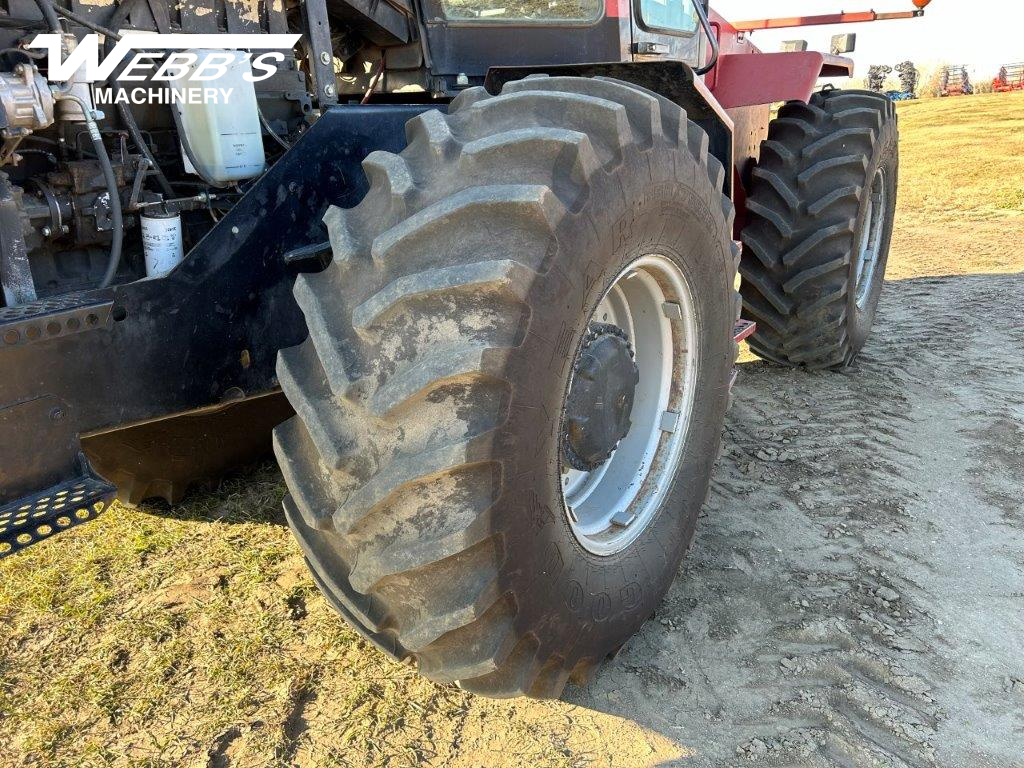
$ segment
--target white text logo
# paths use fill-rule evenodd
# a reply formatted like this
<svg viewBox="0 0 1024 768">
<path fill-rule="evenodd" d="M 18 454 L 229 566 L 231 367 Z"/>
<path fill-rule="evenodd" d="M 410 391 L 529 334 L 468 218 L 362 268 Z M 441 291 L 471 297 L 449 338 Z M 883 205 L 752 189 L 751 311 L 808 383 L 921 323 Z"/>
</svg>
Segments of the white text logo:
<svg viewBox="0 0 1024 768">
<path fill-rule="evenodd" d="M 118 81 L 139 82 L 145 81 L 158 82 L 185 80 L 201 83 L 213 81 L 224 75 L 238 55 L 233 51 L 244 50 L 253 71 L 244 75 L 246 80 L 257 82 L 271 77 L 284 57 L 283 50 L 290 50 L 300 38 L 300 34 L 150 34 L 126 33 L 116 44 L 109 55 L 99 61 L 99 35 L 87 34 L 73 51 L 62 60 L 62 42 L 59 34 L 38 34 L 27 47 L 48 50 L 48 79 L 53 82 L 65 82 L 73 79 L 90 83 L 106 81 L 131 52 L 136 52 L 118 76 Z M 160 62 L 155 61 L 151 52 L 171 51 Z M 202 56 L 189 49 L 206 49 L 222 49 L 204 52 Z M 254 57 L 249 51 L 269 51 Z"/>
</svg>

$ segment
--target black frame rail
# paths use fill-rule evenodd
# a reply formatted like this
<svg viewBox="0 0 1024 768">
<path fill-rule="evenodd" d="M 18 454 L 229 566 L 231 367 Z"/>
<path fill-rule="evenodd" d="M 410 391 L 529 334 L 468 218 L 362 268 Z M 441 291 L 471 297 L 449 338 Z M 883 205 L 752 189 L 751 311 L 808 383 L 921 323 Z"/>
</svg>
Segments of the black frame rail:
<svg viewBox="0 0 1024 768">
<path fill-rule="evenodd" d="M 406 143 L 404 125 L 409 118 L 431 107 L 420 105 L 337 106 L 328 110 L 189 253 L 182 264 L 167 276 L 0 309 L 0 511 L 15 510 L 80 483 L 105 482 L 95 477 L 80 451 L 80 435 L 107 431 L 261 395 L 276 389 L 276 351 L 302 341 L 306 334 L 304 320 L 290 293 L 295 273 L 311 261 L 287 261 L 286 255 L 327 240 L 320 220 L 330 204 L 350 208 L 365 194 L 367 182 L 360 163 L 373 150 L 401 151 Z M 110 490 L 108 486 L 95 499 L 100 502 Z"/>
</svg>

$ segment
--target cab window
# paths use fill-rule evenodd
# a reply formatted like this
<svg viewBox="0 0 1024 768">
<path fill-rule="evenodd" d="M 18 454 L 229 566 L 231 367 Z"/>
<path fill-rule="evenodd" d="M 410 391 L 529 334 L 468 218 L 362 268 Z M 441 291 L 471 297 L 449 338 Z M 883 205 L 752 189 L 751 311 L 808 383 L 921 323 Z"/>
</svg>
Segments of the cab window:
<svg viewBox="0 0 1024 768">
<path fill-rule="evenodd" d="M 449 20 L 492 22 L 567 22 L 574 23 L 594 21 L 600 16 L 604 5 L 603 0 L 441 0 L 445 15 Z"/>
<path fill-rule="evenodd" d="M 692 33 L 697 29 L 698 19 L 692 0 L 640 0 L 641 17 L 645 26 L 670 32 L 688 34 Z"/>
</svg>

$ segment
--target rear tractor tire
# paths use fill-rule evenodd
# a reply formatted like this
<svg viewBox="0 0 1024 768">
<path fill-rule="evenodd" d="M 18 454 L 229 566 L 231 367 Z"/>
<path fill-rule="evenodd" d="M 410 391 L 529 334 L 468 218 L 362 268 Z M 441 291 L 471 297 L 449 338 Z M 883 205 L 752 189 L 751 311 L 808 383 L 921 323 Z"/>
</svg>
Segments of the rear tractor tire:
<svg viewBox="0 0 1024 768">
<path fill-rule="evenodd" d="M 407 124 L 408 147 L 399 155 L 374 151 L 363 163 L 370 189 L 359 206 L 327 212 L 334 259 L 324 272 L 300 275 L 294 291 L 311 333 L 305 343 L 279 353 L 278 377 L 298 416 L 275 430 L 275 448 L 290 491 L 285 511 L 320 587 L 339 612 L 366 638 L 397 658 L 414 660 L 422 674 L 484 695 L 558 697 L 569 678 L 579 682 L 653 615 L 691 539 L 718 447 L 736 350 L 730 334 L 738 314 L 731 204 L 722 194 L 724 169 L 708 152 L 708 137 L 671 101 L 613 80 L 552 77 L 510 82 L 497 97 L 477 87 L 461 93 L 447 114 L 428 110 Z"/>
<path fill-rule="evenodd" d="M 783 364 L 817 369 L 845 367 L 851 364 L 868 339 L 882 286 L 893 225 L 898 179 L 898 130 L 894 104 L 890 99 L 869 91 L 833 90 L 815 93 L 809 103 L 791 102 L 783 106 L 769 127 L 768 139 L 761 144 L 760 160 L 753 171 L 747 202 L 748 221 L 742 234 L 741 290 L 745 317 L 758 323 L 748 343 L 758 356 Z"/>
</svg>

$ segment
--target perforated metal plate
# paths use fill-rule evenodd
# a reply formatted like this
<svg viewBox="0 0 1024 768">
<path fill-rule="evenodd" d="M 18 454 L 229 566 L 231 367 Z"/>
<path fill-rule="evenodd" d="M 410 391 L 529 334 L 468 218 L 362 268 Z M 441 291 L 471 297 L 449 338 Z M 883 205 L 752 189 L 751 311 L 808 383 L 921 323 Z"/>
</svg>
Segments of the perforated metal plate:
<svg viewBox="0 0 1024 768">
<path fill-rule="evenodd" d="M 741 319 L 735 323 L 733 334 L 733 339 L 737 343 L 747 338 L 755 332 L 757 327 L 755 322 L 749 320 Z"/>
<path fill-rule="evenodd" d="M 109 327 L 111 320 L 112 302 L 107 300 L 85 299 L 72 295 L 44 299 L 27 304 L 0 308 L 0 348 L 37 342 L 61 336 Z"/>
<path fill-rule="evenodd" d="M 116 492 L 115 487 L 96 477 L 84 477 L 49 489 L 32 497 L 21 499 L 0 509 L 0 559 L 70 528 L 94 518 L 108 507 Z"/>
<path fill-rule="evenodd" d="M 757 327 L 755 322 L 749 320 L 739 319 L 734 326 L 733 335 L 734 342 L 738 343 L 746 339 L 756 331 Z M 739 371 L 734 367 L 731 374 L 728 386 L 730 393 L 737 380 Z"/>
</svg>

